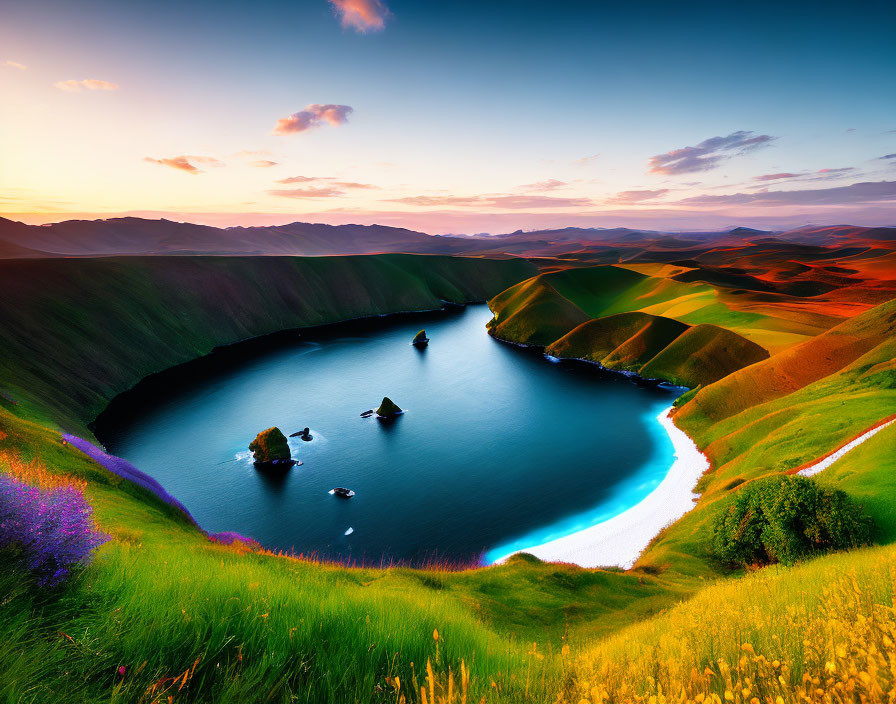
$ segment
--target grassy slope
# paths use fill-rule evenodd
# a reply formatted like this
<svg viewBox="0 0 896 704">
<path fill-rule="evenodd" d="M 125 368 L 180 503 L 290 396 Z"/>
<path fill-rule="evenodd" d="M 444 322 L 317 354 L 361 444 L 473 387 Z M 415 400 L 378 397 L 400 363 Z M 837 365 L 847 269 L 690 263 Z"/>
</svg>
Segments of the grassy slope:
<svg viewBox="0 0 896 704">
<path fill-rule="evenodd" d="M 22 271 L 6 290 L 30 292 L 2 305 L 5 320 L 0 385 L 22 403 L 0 405 L 0 447 L 41 461 L 53 470 L 86 477 L 101 525 L 115 537 L 92 567 L 57 599 L 42 599 L 24 590 L 18 577 L 0 569 L 4 606 L 0 613 L 0 698 L 11 701 L 56 701 L 60 696 L 83 701 L 138 701 L 158 681 L 192 671 L 182 692 L 170 679 L 159 685 L 160 700 L 249 701 L 270 694 L 270 701 L 394 701 L 395 696 L 377 693 L 391 673 L 407 683 L 427 657 L 439 658 L 437 669 L 472 664 L 476 693 L 510 701 L 581 700 L 598 672 L 604 686 L 624 681 L 648 694 L 652 682 L 687 688 L 692 665 L 736 657 L 744 633 L 760 644 L 772 643 L 795 663 L 808 620 L 767 619 L 770 594 L 778 600 L 770 613 L 787 615 L 848 567 L 860 572 L 863 588 L 884 603 L 891 590 L 885 571 L 893 551 L 883 547 L 852 556 L 826 558 L 796 570 L 768 570 L 745 581 L 716 585 L 692 602 L 624 632 L 594 652 L 581 646 L 581 638 L 610 633 L 691 594 L 715 572 L 702 553 L 700 533 L 731 478 L 756 476 L 785 467 L 758 463 L 755 458 L 786 448 L 789 467 L 857 433 L 867 419 L 894 412 L 893 342 L 884 341 L 788 395 L 739 411 L 758 415 L 738 436 L 683 406 L 701 445 L 711 437 L 728 461 L 704 481 L 706 493 L 695 511 L 662 535 L 642 560 L 643 569 L 622 573 L 543 564 L 520 558 L 498 568 L 457 573 L 403 570 L 345 570 L 256 554 L 246 555 L 211 543 L 172 510 L 58 442 L 57 433 L 36 420 L 50 417 L 71 428 L 90 418 L 77 404 L 97 405 L 144 374 L 219 345 L 220 324 L 229 335 L 298 325 L 297 310 L 335 316 L 339 292 L 319 296 L 334 280 L 305 269 L 295 280 L 317 283 L 312 305 L 296 296 L 270 297 L 283 279 L 258 278 L 260 264 L 238 259 L 216 274 L 198 271 L 192 300 L 178 300 L 171 289 L 184 287 L 184 269 L 169 277 L 156 262 L 110 260 L 111 271 L 53 271 L 73 294 L 61 310 L 62 289 L 50 292 Z M 886 541 L 896 538 L 891 452 L 895 431 L 890 427 L 818 478 L 863 493 Z M 348 280 L 404 281 L 429 301 L 463 285 L 443 274 L 421 285 L 414 257 L 395 261 L 350 263 Z M 545 285 L 502 293 L 520 329 L 537 338 L 540 328 L 525 316 L 527 302 L 542 303 L 574 320 L 583 310 Z M 156 357 L 147 361 L 143 351 L 96 344 L 103 331 L 137 330 L 149 325 L 155 337 L 138 338 Z M 538 658 L 521 640 L 556 644 L 569 625 L 575 664 L 562 657 Z M 354 290 L 369 307 L 405 304 L 406 300 L 363 284 Z M 95 359 L 82 380 L 66 378 L 98 350 L 110 360 Z M 273 311 L 253 312 L 234 291 L 233 284 L 256 305 L 276 300 Z M 228 315 L 207 324 L 200 316 L 221 304 Z M 118 298 L 104 296 L 97 275 L 106 275 Z M 573 691 L 556 691 L 571 666 Z M 46 372 L 31 360 L 40 353 L 53 362 Z M 876 313 L 876 330 L 888 323 L 889 308 Z M 300 261 L 277 270 L 292 276 Z M 124 680 L 114 675 L 119 664 L 128 667 Z M 175 304 L 191 316 L 173 316 Z M 57 352 L 54 341 L 75 347 Z M 716 383 L 696 394 L 715 394 Z M 79 347 L 80 335 L 96 337 Z M 230 266 L 252 279 L 250 286 Z M 494 677 L 501 692 L 488 687 Z"/>
<path fill-rule="evenodd" d="M 890 663 L 896 654 L 892 637 L 896 622 L 892 607 L 896 554 L 892 546 L 830 556 L 792 568 L 769 568 L 739 579 L 723 580 L 703 590 L 694 599 L 658 617 L 625 629 L 590 650 L 572 653 L 573 686 L 565 701 L 730 701 L 736 704 L 751 702 L 885 702 L 895 682 Z"/>
<path fill-rule="evenodd" d="M 891 301 L 852 318 L 812 341 L 741 370 L 700 391 L 679 409 L 675 421 L 693 437 L 711 460 L 712 471 L 703 477 L 697 489 L 704 493 L 696 509 L 662 534 L 642 558 L 642 564 L 675 564 L 678 569 L 699 574 L 711 569 L 706 560 L 702 538 L 720 500 L 739 483 L 770 474 L 784 472 L 824 456 L 896 411 L 896 301 Z M 858 458 L 871 451 L 863 446 L 818 477 L 823 482 L 836 482 L 832 477 L 839 476 L 847 489 L 865 485 L 864 495 L 873 496 L 872 505 L 896 501 L 895 487 L 886 469 L 891 466 L 882 456 L 872 457 L 866 466 L 857 466 Z M 879 506 L 877 511 L 887 525 L 893 520 Z M 879 447 L 881 440 L 877 435 L 869 447 Z M 885 529 L 887 542 L 896 537 Z M 878 434 L 892 439 L 891 430 Z"/>
<path fill-rule="evenodd" d="M 437 307 L 441 300 L 482 299 L 532 273 L 527 263 L 392 255 L 305 260 L 284 258 L 214 258 L 70 260 L 0 264 L 3 348 L 0 352 L 0 387 L 19 404 L 0 399 L 0 472 L 7 452 L 56 472 L 85 479 L 99 525 L 112 536 L 90 568 L 61 594 L 45 599 L 24 588 L 21 577 L 0 567 L 4 608 L 0 617 L 0 699 L 11 701 L 57 701 L 62 694 L 74 701 L 136 701 L 157 682 L 167 698 L 172 678 L 197 665 L 181 698 L 217 702 L 254 700 L 262 692 L 274 701 L 374 701 L 388 674 L 407 681 L 436 650 L 432 629 L 438 628 L 441 665 L 457 669 L 462 658 L 472 670 L 474 689 L 484 694 L 495 677 L 510 700 L 551 698 L 555 663 L 529 655 L 529 642 L 556 646 L 567 631 L 577 639 L 606 632 L 664 608 L 688 592 L 689 586 L 638 572 L 625 574 L 519 560 L 500 567 L 456 573 L 432 570 L 334 568 L 261 554 L 245 554 L 211 542 L 180 513 L 60 443 L 57 427 L 81 429 L 106 400 L 145 374 L 209 351 L 214 345 L 287 327 L 388 311 Z M 122 680 L 114 674 L 123 664 L 129 674 Z"/>
<path fill-rule="evenodd" d="M 210 352 L 216 346 L 281 330 L 391 312 L 439 308 L 444 301 L 461 302 L 483 300 L 531 274 L 534 268 L 523 260 L 496 260 L 391 254 L 387 255 L 307 258 L 285 257 L 144 257 L 0 262 L 0 390 L 22 403 L 20 408 L 49 422 L 79 431 L 103 409 L 110 399 L 145 376 Z"/>
<path fill-rule="evenodd" d="M 613 266 L 601 266 L 559 271 L 534 277 L 507 290 L 489 303 L 496 317 L 490 325 L 491 332 L 499 338 L 518 343 L 545 346 L 552 356 L 580 358 L 598 362 L 609 368 L 635 372 L 689 386 L 707 385 L 744 366 L 768 357 L 768 352 L 756 343 L 714 322 L 723 323 L 731 328 L 755 322 L 755 316 L 731 310 L 717 301 L 714 289 L 702 284 L 683 283 Z M 667 312 L 662 315 L 654 313 L 658 308 Z"/>
</svg>

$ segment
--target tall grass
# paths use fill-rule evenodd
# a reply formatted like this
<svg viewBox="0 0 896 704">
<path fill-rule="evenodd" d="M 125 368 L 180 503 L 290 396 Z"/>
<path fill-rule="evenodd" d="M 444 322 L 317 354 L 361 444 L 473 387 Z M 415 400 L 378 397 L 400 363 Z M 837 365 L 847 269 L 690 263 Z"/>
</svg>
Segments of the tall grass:
<svg viewBox="0 0 896 704">
<path fill-rule="evenodd" d="M 828 557 L 794 568 L 773 568 L 708 587 L 691 600 L 664 615 L 629 628 L 574 658 L 575 683 L 563 700 L 571 702 L 731 702 L 748 704 L 803 702 L 891 702 L 896 694 L 896 611 L 893 600 L 896 589 L 896 549 L 880 548 Z"/>
</svg>

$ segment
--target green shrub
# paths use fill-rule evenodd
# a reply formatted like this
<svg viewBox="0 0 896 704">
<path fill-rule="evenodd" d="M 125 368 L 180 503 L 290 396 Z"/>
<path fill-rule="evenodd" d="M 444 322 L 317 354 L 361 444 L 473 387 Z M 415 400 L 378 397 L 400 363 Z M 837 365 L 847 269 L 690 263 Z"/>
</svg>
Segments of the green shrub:
<svg viewBox="0 0 896 704">
<path fill-rule="evenodd" d="M 736 492 L 716 518 L 712 533 L 712 552 L 718 559 L 731 566 L 764 565 L 779 562 L 789 566 L 802 559 L 830 551 L 857 547 L 870 544 L 872 521 L 846 493 L 840 490 L 819 488 L 810 478 L 782 475 L 750 482 Z"/>
</svg>

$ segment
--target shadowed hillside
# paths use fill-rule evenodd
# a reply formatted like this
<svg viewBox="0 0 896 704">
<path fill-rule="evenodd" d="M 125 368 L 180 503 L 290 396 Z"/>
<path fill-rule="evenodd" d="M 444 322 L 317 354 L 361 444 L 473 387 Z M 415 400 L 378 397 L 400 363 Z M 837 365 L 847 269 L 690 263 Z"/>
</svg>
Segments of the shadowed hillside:
<svg viewBox="0 0 896 704">
<path fill-rule="evenodd" d="M 0 350 L 0 390 L 40 417 L 84 432 L 84 425 L 98 415 L 110 399 L 149 374 L 209 353 L 216 346 L 294 328 L 393 312 L 438 309 L 447 302 L 481 301 L 532 273 L 535 267 L 521 260 L 499 260 L 391 255 L 314 258 L 204 258 L 200 257 L 15 260 L 0 262 L 0 334 L 5 342 Z"/>
</svg>

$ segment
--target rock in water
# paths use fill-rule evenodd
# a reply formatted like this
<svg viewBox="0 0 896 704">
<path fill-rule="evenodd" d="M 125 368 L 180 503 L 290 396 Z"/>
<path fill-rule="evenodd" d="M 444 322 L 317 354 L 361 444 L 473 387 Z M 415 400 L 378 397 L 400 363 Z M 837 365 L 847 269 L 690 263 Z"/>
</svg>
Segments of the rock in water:
<svg viewBox="0 0 896 704">
<path fill-rule="evenodd" d="M 390 398 L 384 397 L 379 408 L 376 411 L 377 416 L 383 418 L 392 418 L 403 412 L 402 409 L 397 406 Z"/>
<path fill-rule="evenodd" d="M 429 340 L 426 335 L 425 329 L 418 332 L 413 339 L 412 344 L 416 346 L 425 346 L 428 344 Z"/>
<path fill-rule="evenodd" d="M 293 462 L 287 439 L 278 427 L 273 427 L 260 432 L 248 447 L 253 452 L 254 462 L 257 466 L 292 466 Z"/>
</svg>

